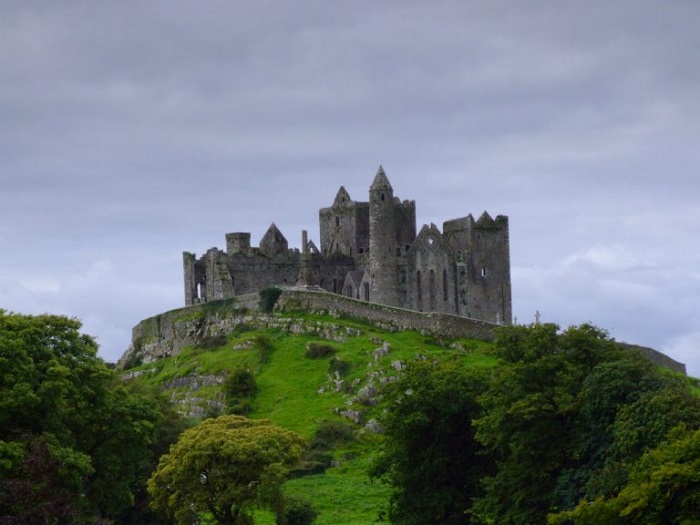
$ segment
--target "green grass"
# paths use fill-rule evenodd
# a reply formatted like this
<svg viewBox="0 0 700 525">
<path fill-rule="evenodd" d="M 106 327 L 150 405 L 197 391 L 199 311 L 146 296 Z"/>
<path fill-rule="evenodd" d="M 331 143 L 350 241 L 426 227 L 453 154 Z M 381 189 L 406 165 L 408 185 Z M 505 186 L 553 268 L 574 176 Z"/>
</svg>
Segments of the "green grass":
<svg viewBox="0 0 700 525">
<path fill-rule="evenodd" d="M 134 368 L 145 372 L 138 379 L 149 384 L 160 385 L 176 378 L 194 374 L 223 376 L 240 367 L 254 372 L 259 394 L 253 399 L 253 411 L 249 417 L 269 419 L 279 425 L 298 432 L 310 441 L 320 424 L 329 421 L 347 421 L 337 414 L 341 410 L 349 408 L 363 412 L 363 422 L 377 417 L 383 409 L 380 396 L 378 405 L 372 406 L 357 399 L 357 391 L 372 378 L 379 388 L 380 377 L 389 378 L 401 374 L 394 368 L 397 361 L 406 363 L 418 358 L 446 360 L 456 359 L 465 366 L 492 366 L 496 361 L 488 355 L 491 343 L 467 339 L 440 341 L 415 331 L 391 332 L 380 329 L 367 322 L 324 315 L 285 312 L 284 317 L 310 324 L 334 325 L 333 333 L 347 339 L 343 342 L 325 340 L 315 335 L 289 334 L 282 330 L 242 328 L 217 341 L 226 343 L 213 349 L 195 345 L 186 348 L 178 355 Z M 357 439 L 332 452 L 337 463 L 323 473 L 291 479 L 284 486 L 285 493 L 309 500 L 319 512 L 316 525 L 365 525 L 377 522 L 379 513 L 386 509 L 391 489 L 378 481 L 370 481 L 367 471 L 381 437 L 366 431 L 362 425 L 355 425 Z M 336 388 L 329 369 L 330 362 L 334 357 L 351 365 L 340 388 Z M 336 350 L 334 354 L 319 359 L 305 356 L 308 343 L 328 344 Z M 202 401 L 221 398 L 224 385 L 202 387 L 196 394 Z M 274 519 L 269 512 L 261 511 L 256 514 L 256 524 L 273 525 Z M 230 314 L 233 310 L 233 303 L 216 304 L 216 312 Z M 261 355 L 261 340 L 271 345 L 266 357 Z M 385 342 L 390 346 L 389 354 L 375 353 Z M 181 397 L 187 392 L 175 391 Z"/>
</svg>

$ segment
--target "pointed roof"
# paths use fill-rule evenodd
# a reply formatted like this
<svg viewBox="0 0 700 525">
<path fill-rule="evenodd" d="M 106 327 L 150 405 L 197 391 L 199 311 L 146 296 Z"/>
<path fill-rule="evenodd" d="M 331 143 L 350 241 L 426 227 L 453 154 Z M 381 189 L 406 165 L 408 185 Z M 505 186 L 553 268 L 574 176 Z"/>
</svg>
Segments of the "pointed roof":
<svg viewBox="0 0 700 525">
<path fill-rule="evenodd" d="M 485 210 L 476 222 L 476 226 L 491 226 L 495 223 L 494 222 L 491 216 L 490 216 Z"/>
<path fill-rule="evenodd" d="M 347 191 L 344 186 L 341 186 L 337 193 L 337 194 L 334 200 L 333 206 L 347 205 L 352 202 L 348 192 Z"/>
<path fill-rule="evenodd" d="M 373 182 L 369 190 L 393 190 L 393 189 L 384 171 L 382 166 L 380 165 L 376 174 Z"/>
</svg>

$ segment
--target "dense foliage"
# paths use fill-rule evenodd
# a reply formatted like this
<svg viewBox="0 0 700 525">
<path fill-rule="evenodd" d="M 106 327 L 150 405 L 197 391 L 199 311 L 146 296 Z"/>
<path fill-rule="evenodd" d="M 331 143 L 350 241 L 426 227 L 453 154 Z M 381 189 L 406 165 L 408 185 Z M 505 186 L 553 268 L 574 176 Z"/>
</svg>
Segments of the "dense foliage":
<svg viewBox="0 0 700 525">
<path fill-rule="evenodd" d="M 393 523 L 457 523 L 531 525 L 548 523 L 565 524 L 644 523 L 696 523 L 682 520 L 700 508 L 700 478 L 697 473 L 700 399 L 691 392 L 686 382 L 652 365 L 649 361 L 612 341 L 605 332 L 587 324 L 561 332 L 552 324 L 503 328 L 493 349 L 500 362 L 487 377 L 455 366 L 420 363 L 410 368 L 401 380 L 385 391 L 392 401 L 382 423 L 387 427 L 385 448 L 374 468 L 395 487 L 389 514 Z"/>
<path fill-rule="evenodd" d="M 200 515 L 209 514 L 221 525 L 248 525 L 253 523 L 252 510 L 258 506 L 270 507 L 280 518 L 285 514 L 280 488 L 291 466 L 301 455 L 305 441 L 297 434 L 277 426 L 266 420 L 251 420 L 241 416 L 229 415 L 207 420 L 185 431 L 169 453 L 162 457 L 157 469 L 148 482 L 148 489 L 154 508 L 166 514 L 180 524 L 196 523 Z"/>
<path fill-rule="evenodd" d="M 491 471 L 491 461 L 484 453 L 484 447 L 475 440 L 475 430 L 471 421 L 480 415 L 478 397 L 486 388 L 486 375 L 478 369 L 462 369 L 455 363 L 442 364 L 423 360 L 407 367 L 401 380 L 389 385 L 385 393 L 392 401 L 382 422 L 387 439 L 372 469 L 373 476 L 382 477 L 396 487 L 390 504 L 389 517 L 393 523 L 408 525 L 440 525 L 461 524 L 465 522 L 464 510 L 469 507 L 471 499 L 480 493 L 479 480 Z"/>
<path fill-rule="evenodd" d="M 106 517 L 118 523 L 137 523 L 141 520 L 153 522 L 146 514 L 138 510 L 140 501 L 145 495 L 145 484 L 156 458 L 181 430 L 180 420 L 160 397 L 152 392 L 122 383 L 97 355 L 97 346 L 93 339 L 80 333 L 79 321 L 58 316 L 26 316 L 0 311 L 0 524 L 46 523 L 63 524 L 95 523 Z"/>
</svg>

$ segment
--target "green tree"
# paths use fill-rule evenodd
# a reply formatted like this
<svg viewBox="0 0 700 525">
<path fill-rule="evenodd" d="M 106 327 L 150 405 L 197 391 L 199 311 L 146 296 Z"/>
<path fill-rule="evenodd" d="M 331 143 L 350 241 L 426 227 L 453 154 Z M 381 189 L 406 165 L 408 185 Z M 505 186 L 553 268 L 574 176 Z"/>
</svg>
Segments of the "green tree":
<svg viewBox="0 0 700 525">
<path fill-rule="evenodd" d="M 612 523 L 623 525 L 696 525 L 700 523 L 700 430 L 689 430 L 684 426 L 680 426 L 669 434 L 669 439 L 646 453 L 634 464 L 627 483 L 617 496 L 607 499 L 603 495 L 592 501 L 585 501 L 572 510 L 549 516 L 548 523 L 555 525 L 606 525 Z"/>
<path fill-rule="evenodd" d="M 224 387 L 228 413 L 246 416 L 252 411 L 252 399 L 258 391 L 258 386 L 254 376 L 248 369 L 237 369 L 230 373 L 225 382 Z"/>
<path fill-rule="evenodd" d="M 591 369 L 603 362 L 621 358 L 622 352 L 603 330 L 587 325 L 572 327 L 560 334 L 555 324 L 510 327 L 502 330 L 495 344 L 495 353 L 503 362 L 486 392 L 480 397 L 483 413 L 475 422 L 477 439 L 487 447 L 497 463 L 497 473 L 484 479 L 485 494 L 475 503 L 474 512 L 485 522 L 531 525 L 544 522 L 546 515 L 558 499 L 559 478 L 578 468 L 580 459 L 576 456 L 581 423 L 579 397 L 583 384 Z"/>
<path fill-rule="evenodd" d="M 160 441 L 160 426 L 163 421 L 162 404 L 154 397 L 133 394 L 97 356 L 97 346 L 92 338 L 80 333 L 80 323 L 76 320 L 52 315 L 26 316 L 0 311 L 0 521 L 7 523 L 85 523 L 98 517 L 115 518 L 134 504 L 135 494 L 145 481 L 143 472 L 152 468 L 154 448 Z"/>
<path fill-rule="evenodd" d="M 491 463 L 480 444 L 475 441 L 472 419 L 481 413 L 477 398 L 486 389 L 486 374 L 478 370 L 464 370 L 454 363 L 435 363 L 420 360 L 409 365 L 399 382 L 389 384 L 385 392 L 390 404 L 381 422 L 385 437 L 381 453 L 372 468 L 372 476 L 382 478 L 392 485 L 394 490 L 391 500 L 389 514 L 392 523 L 411 525 L 464 524 L 472 499 L 479 494 L 479 479 L 490 471 Z"/>
<path fill-rule="evenodd" d="M 153 507 L 181 524 L 194 523 L 200 515 L 209 514 L 221 525 L 247 525 L 253 523 L 251 510 L 258 505 L 271 507 L 281 519 L 283 510 L 280 488 L 290 467 L 301 456 L 304 440 L 295 433 L 277 426 L 266 420 L 251 420 L 240 416 L 230 415 L 207 420 L 183 433 L 167 455 L 162 457 L 155 472 L 147 484 Z"/>
</svg>

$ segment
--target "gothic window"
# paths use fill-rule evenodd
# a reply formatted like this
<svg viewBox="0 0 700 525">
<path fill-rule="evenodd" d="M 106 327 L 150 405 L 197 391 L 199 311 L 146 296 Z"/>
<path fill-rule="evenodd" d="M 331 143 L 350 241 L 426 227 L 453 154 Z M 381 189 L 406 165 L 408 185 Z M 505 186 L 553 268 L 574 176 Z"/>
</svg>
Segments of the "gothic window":
<svg viewBox="0 0 700 525">
<path fill-rule="evenodd" d="M 486 277 L 487 275 L 487 270 L 485 266 L 481 268 L 481 275 L 482 277 Z"/>
<path fill-rule="evenodd" d="M 340 224 L 340 218 L 336 216 L 335 219 L 335 223 L 337 228 Z"/>
<path fill-rule="evenodd" d="M 435 306 L 436 295 L 435 284 L 435 271 L 432 269 L 430 269 L 429 274 L 429 297 L 431 309 Z"/>
</svg>

